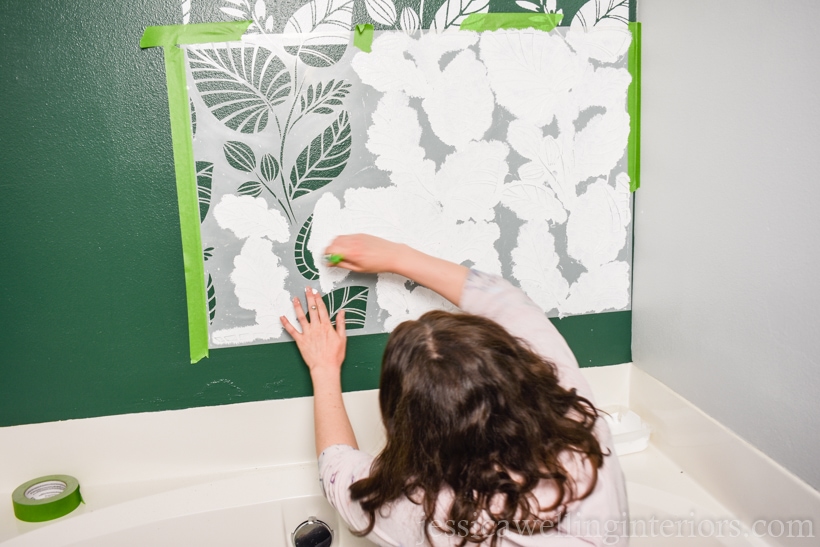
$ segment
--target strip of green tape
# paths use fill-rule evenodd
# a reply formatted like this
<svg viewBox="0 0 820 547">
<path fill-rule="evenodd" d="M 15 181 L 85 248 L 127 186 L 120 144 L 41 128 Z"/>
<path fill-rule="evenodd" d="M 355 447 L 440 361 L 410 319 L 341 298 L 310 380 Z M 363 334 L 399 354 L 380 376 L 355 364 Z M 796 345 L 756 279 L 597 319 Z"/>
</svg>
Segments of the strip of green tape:
<svg viewBox="0 0 820 547">
<path fill-rule="evenodd" d="M 233 21 L 229 22 L 179 25 L 155 26 L 146 27 L 140 41 L 140 48 L 146 48 L 164 46 L 172 46 L 182 44 L 191 44 L 234 41 L 239 40 L 253 21 Z"/>
<path fill-rule="evenodd" d="M 472 13 L 460 24 L 460 30 L 485 31 L 492 31 L 502 29 L 520 29 L 533 28 L 545 31 L 550 31 L 560 24 L 564 14 L 544 13 Z"/>
<path fill-rule="evenodd" d="M 185 64 L 184 50 L 174 45 L 163 46 L 164 52 L 172 139 L 178 199 L 187 299 L 189 336 L 191 363 L 196 363 L 204 357 L 208 357 L 208 318 L 205 279 L 201 240 L 199 209 L 191 128 L 191 123 Z"/>
<path fill-rule="evenodd" d="M 191 364 L 209 356 L 208 343 L 208 322 L 207 301 L 201 240 L 199 210 L 192 137 L 184 51 L 177 46 L 181 44 L 190 44 L 235 41 L 239 40 L 253 21 L 235 21 L 231 22 L 183 25 L 153 26 L 146 28 L 140 41 L 140 48 L 163 47 L 165 66 L 180 221 L 186 289 Z"/>
<path fill-rule="evenodd" d="M 631 75 L 632 79 L 628 89 L 628 111 L 630 115 L 630 130 L 628 142 L 628 172 L 630 179 L 630 190 L 634 193 L 640 186 L 640 146 L 641 92 L 641 22 L 629 22 L 629 28 L 632 34 L 632 40 L 628 54 L 628 69 Z"/>
<path fill-rule="evenodd" d="M 83 502 L 80 492 L 80 486 L 76 478 L 66 475 L 50 475 L 31 480 L 19 486 L 12 494 L 13 509 L 16 517 L 20 520 L 27 522 L 42 522 L 52 520 L 66 515 L 73 511 Z M 39 499 L 33 499 L 26 496 L 26 492 L 30 490 L 36 490 L 40 488 L 40 492 L 32 494 L 33 497 L 49 496 Z M 53 486 L 61 484 L 65 486 L 62 491 L 56 490 Z M 45 494 L 49 491 L 53 494 L 57 491 L 56 495 Z"/>
<path fill-rule="evenodd" d="M 369 53 L 371 50 L 374 32 L 374 28 L 372 24 L 357 24 L 354 29 L 353 44 L 355 46 L 364 52 Z"/>
</svg>

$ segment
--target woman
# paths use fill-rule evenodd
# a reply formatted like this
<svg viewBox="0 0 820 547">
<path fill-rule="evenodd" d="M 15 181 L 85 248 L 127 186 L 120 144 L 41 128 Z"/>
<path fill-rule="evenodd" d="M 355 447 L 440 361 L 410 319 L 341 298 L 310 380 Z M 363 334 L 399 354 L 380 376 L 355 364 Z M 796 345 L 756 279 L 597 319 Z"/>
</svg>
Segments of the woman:
<svg viewBox="0 0 820 547">
<path fill-rule="evenodd" d="M 380 545 L 455 545 L 476 544 L 498 546 L 565 545 L 625 545 L 626 498 L 623 479 L 607 426 L 592 405 L 593 396 L 568 345 L 543 313 L 523 292 L 502 280 L 373 236 L 355 235 L 337 237 L 325 252 L 344 257 L 338 266 L 357 272 L 400 274 L 439 293 L 466 313 L 429 312 L 416 321 L 403 322 L 391 333 L 383 359 L 379 399 L 388 442 L 376 458 L 359 451 L 343 404 L 340 373 L 345 354 L 344 316 L 339 312 L 334 330 L 319 292 L 307 289 L 308 321 L 298 298 L 293 298 L 301 333 L 282 316 L 283 325 L 295 340 L 310 372 L 314 388 L 315 433 L 321 480 L 325 495 L 353 530 Z"/>
</svg>

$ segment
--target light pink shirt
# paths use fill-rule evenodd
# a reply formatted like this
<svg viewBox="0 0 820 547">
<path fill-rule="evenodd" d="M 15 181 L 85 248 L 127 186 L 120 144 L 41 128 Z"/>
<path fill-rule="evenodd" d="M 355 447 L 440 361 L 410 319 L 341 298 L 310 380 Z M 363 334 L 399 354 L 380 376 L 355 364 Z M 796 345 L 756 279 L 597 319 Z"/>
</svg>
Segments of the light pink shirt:
<svg viewBox="0 0 820 547">
<path fill-rule="evenodd" d="M 570 504 L 567 517 L 554 529 L 528 531 L 512 521 L 499 535 L 498 547 L 566 546 L 627 546 L 626 528 L 628 519 L 624 480 L 608 427 L 600 417 L 594 430 L 605 456 L 594 490 L 584 499 Z M 561 385 L 568 389 L 575 388 L 578 394 L 595 403 L 594 398 L 572 352 L 561 335 L 540 309 L 520 290 L 499 277 L 471 271 L 465 283 L 460 304 L 463 311 L 489 318 L 503 326 L 513 335 L 526 341 L 532 349 L 556 365 Z M 374 456 L 345 445 L 334 445 L 326 449 L 319 458 L 319 471 L 323 489 L 328 500 L 353 530 L 364 530 L 368 521 L 359 503 L 351 501 L 348 488 L 354 482 L 368 476 Z M 424 536 L 424 513 L 422 507 L 406 498 L 401 498 L 384 507 L 367 539 L 379 545 L 404 547 L 429 545 Z M 454 523 L 444 530 L 429 527 L 430 536 L 435 547 L 458 545 L 466 531 Z M 589 465 L 569 456 L 563 462 L 567 471 L 577 480 L 579 492 L 585 491 L 583 485 L 589 478 Z M 444 524 L 452 497 L 451 493 L 442 491 L 437 501 L 436 521 Z M 555 497 L 553 489 L 546 480 L 533 492 L 543 505 L 550 505 Z"/>
</svg>

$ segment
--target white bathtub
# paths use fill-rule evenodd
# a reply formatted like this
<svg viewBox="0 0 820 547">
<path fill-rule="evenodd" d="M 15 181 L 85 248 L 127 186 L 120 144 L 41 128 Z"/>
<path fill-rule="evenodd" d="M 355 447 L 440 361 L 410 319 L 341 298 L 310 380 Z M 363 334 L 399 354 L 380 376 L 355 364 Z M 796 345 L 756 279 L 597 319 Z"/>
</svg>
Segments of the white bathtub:
<svg viewBox="0 0 820 547">
<path fill-rule="evenodd" d="M 321 494 L 316 464 L 310 463 L 255 470 L 143 497 L 95 510 L 82 506 L 76 513 L 50 523 L 29 525 L 32 529 L 3 543 L 1 547 L 46 546 L 106 547 L 183 546 L 207 547 L 212 546 L 291 546 L 291 532 L 310 517 L 316 517 L 331 526 L 335 532 L 334 547 L 353 547 L 373 544 L 351 534 Z M 679 473 L 661 453 L 652 447 L 647 451 L 622 458 L 626 474 L 636 479 L 628 481 L 631 518 L 647 522 L 653 517 L 659 522 L 668 519 L 718 520 L 733 518 L 688 479 L 674 476 Z M 691 545 L 716 546 L 766 545 L 750 537 L 700 537 L 664 538 L 657 534 L 650 538 L 648 525 L 646 537 L 635 537 L 630 544 L 634 547 Z"/>
<path fill-rule="evenodd" d="M 320 493 L 312 437 L 312 398 L 303 398 L 0 428 L 0 446 L 17 448 L 0 452 L 0 513 L 0 546 L 212 546 L 290 546 L 290 532 L 312 515 L 332 526 L 336 534 L 335 547 L 352 547 L 370 544 L 351 535 Z M 648 449 L 620 459 L 627 481 L 631 519 L 651 524 L 650 520 L 725 520 L 741 514 L 747 524 L 758 518 L 802 518 L 820 514 L 820 496 L 667 388 L 630 365 L 583 369 L 601 406 L 618 405 L 633 407 L 642 417 L 652 419 L 653 440 Z M 33 477 L 57 473 L 77 476 L 87 503 L 66 517 L 47 523 L 24 523 L 13 518 L 10 496 L 15 487 Z M 361 448 L 375 454 L 383 444 L 376 391 L 345 393 L 345 402 Z M 814 547 L 818 537 L 768 539 L 768 544 L 754 537 L 663 537 L 659 527 L 654 537 L 632 537 L 631 547 L 776 545 Z"/>
</svg>

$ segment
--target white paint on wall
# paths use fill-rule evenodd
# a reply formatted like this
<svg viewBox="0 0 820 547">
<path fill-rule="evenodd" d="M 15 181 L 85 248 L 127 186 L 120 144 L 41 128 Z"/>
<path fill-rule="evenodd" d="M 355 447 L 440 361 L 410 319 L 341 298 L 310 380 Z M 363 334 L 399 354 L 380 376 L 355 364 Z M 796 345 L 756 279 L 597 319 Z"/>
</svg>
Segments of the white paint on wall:
<svg viewBox="0 0 820 547">
<path fill-rule="evenodd" d="M 591 313 L 629 308 L 629 259 L 626 252 L 632 203 L 625 173 L 629 117 L 626 110 L 626 90 L 631 80 L 623 57 L 629 42 L 621 34 L 561 30 L 549 33 L 529 29 L 517 31 L 428 33 L 416 38 L 399 31 L 378 33 L 369 54 L 351 48 L 337 64 L 303 71 L 298 57 L 289 57 L 263 37 L 254 40 L 254 51 L 263 51 L 279 81 L 275 109 L 255 102 L 253 112 L 271 118 L 253 126 L 257 133 L 243 137 L 216 118 L 209 102 L 193 94 L 201 115 L 195 146 L 212 165 L 214 212 L 202 221 L 213 256 L 207 264 L 217 293 L 211 342 L 217 345 L 286 339 L 277 316 L 293 312 L 286 293 L 315 278 L 325 293 L 354 284 L 371 290 L 360 333 L 382 332 L 443 302 L 428 291 L 381 276 L 377 280 L 326 267 L 320 256 L 338 234 L 364 232 L 405 243 L 427 253 L 494 274 L 503 274 L 502 260 L 511 257 L 510 276 L 549 314 Z M 290 275 L 262 276 L 264 268 L 277 268 Z M 290 186 L 297 179 L 304 194 L 294 195 Z M 213 101 L 209 88 L 191 87 Z M 242 78 L 227 69 L 226 82 Z"/>
</svg>

